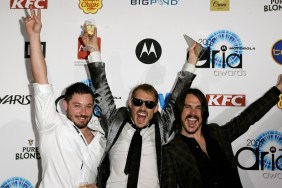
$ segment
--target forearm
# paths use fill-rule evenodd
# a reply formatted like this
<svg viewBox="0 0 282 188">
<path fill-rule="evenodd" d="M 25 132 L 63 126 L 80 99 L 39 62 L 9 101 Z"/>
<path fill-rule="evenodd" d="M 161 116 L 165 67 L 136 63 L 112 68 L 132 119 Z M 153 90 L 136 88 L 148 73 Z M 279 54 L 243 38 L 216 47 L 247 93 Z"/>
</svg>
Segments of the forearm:
<svg viewBox="0 0 282 188">
<path fill-rule="evenodd" d="M 237 138 L 247 131 L 251 125 L 255 124 L 258 121 L 274 106 L 278 103 L 279 99 L 279 94 L 281 93 L 276 87 L 272 87 L 271 89 L 267 91 L 264 95 L 255 101 L 251 104 L 242 112 L 225 125 L 221 126 L 222 127 L 228 131 L 226 133 L 232 142 L 234 140 Z"/>
<path fill-rule="evenodd" d="M 93 86 L 95 90 L 94 92 L 95 96 L 95 104 L 97 104 L 101 109 L 103 116 L 109 119 L 111 115 L 115 112 L 116 108 L 115 102 L 110 88 L 107 79 L 105 69 L 105 63 L 101 62 L 94 62 L 88 64 L 88 68 L 91 78 Z"/>
<path fill-rule="evenodd" d="M 172 129 L 173 125 L 173 121 L 175 120 L 174 116 L 174 112 L 173 110 L 175 103 L 176 100 L 179 95 L 184 88 L 190 88 L 191 85 L 196 75 L 188 71 L 184 71 L 182 70 L 179 74 L 176 82 L 172 90 L 167 104 L 162 113 L 162 120 L 165 132 L 164 130 L 164 142 L 167 142 L 167 140 L 170 136 L 171 134 L 174 130 Z"/>
<path fill-rule="evenodd" d="M 45 60 L 41 47 L 40 38 L 40 34 L 34 34 L 34 35 L 30 37 L 30 49 L 31 55 L 30 59 L 32 72 L 34 79 L 35 82 L 41 84 L 46 84 L 48 83 L 47 74 L 47 69 Z"/>
</svg>

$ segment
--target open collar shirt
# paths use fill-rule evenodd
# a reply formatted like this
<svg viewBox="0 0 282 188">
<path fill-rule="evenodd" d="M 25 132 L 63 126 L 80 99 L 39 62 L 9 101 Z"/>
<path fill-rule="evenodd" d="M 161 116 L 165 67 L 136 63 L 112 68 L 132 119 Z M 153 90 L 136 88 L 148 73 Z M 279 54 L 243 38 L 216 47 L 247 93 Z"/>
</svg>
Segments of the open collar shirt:
<svg viewBox="0 0 282 188">
<path fill-rule="evenodd" d="M 82 134 L 66 116 L 57 112 L 56 113 L 55 100 L 52 85 L 48 84 L 42 85 L 35 83 L 33 85 L 34 89 L 35 111 L 35 120 L 39 135 L 39 144 L 42 166 L 42 180 L 40 184 L 40 188 L 78 188 L 80 182 L 96 183 L 97 169 L 105 147 L 106 141 L 103 133 L 94 122 L 93 117 L 88 126 L 92 131 L 95 136 L 91 143 L 87 144 Z"/>
</svg>

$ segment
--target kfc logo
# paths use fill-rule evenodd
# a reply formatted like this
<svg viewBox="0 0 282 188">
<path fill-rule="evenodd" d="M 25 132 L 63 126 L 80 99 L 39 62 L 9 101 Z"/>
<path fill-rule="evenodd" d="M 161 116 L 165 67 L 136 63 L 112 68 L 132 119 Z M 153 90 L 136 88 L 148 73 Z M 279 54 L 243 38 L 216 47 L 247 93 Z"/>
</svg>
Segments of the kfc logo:
<svg viewBox="0 0 282 188">
<path fill-rule="evenodd" d="M 38 9 L 47 9 L 48 0 L 10 0 L 10 9 L 27 9 L 31 6 L 33 6 L 33 8 Z"/>
<path fill-rule="evenodd" d="M 245 95 L 240 95 L 222 94 L 207 94 L 206 96 L 208 103 L 209 106 L 241 106 L 245 106 L 246 101 L 245 99 Z"/>
</svg>

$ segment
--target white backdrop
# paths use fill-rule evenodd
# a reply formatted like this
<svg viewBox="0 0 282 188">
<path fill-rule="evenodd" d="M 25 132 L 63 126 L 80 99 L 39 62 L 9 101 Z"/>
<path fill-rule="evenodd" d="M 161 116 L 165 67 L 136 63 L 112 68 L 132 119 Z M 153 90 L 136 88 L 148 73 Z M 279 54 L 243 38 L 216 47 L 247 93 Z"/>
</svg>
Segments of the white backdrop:
<svg viewBox="0 0 282 188">
<path fill-rule="evenodd" d="M 24 8 L 31 4 L 42 9 L 42 19 L 43 25 L 41 37 L 42 42 L 46 42 L 46 60 L 49 72 L 49 77 L 54 86 L 55 93 L 58 97 L 65 87 L 74 82 L 79 81 L 89 82 L 85 66 L 85 60 L 78 59 L 78 38 L 81 31 L 80 27 L 86 19 L 94 19 L 98 28 L 98 34 L 101 38 L 102 59 L 106 62 L 106 69 L 109 82 L 118 106 L 125 105 L 130 89 L 140 83 L 147 82 L 155 86 L 160 94 L 164 96 L 169 93 L 178 72 L 185 62 L 187 46 L 182 34 L 187 34 L 203 45 L 208 46 L 211 39 L 216 39 L 217 43 L 211 43 L 211 52 L 219 51 L 217 57 L 221 63 L 225 59 L 221 50 L 223 45 L 227 46 L 226 57 L 235 51 L 229 49 L 235 46 L 240 39 L 239 53 L 242 58 L 242 68 L 197 68 L 196 72 L 197 76 L 192 86 L 200 88 L 205 94 L 223 95 L 229 100 L 235 96 L 244 97 L 246 106 L 259 97 L 268 89 L 276 84 L 278 75 L 282 73 L 282 63 L 273 59 L 273 54 L 277 57 L 281 56 L 281 38 L 282 29 L 280 23 L 282 2 L 278 0 L 239 0 L 233 1 L 209 0 L 89 0 L 2 0 L 0 4 L 0 21 L 1 29 L 0 42 L 1 63 L 0 82 L 0 112 L 1 116 L 0 131 L 0 146 L 1 150 L 0 171 L 0 185 L 12 188 L 12 183 L 21 182 L 29 187 L 35 187 L 39 181 L 40 163 L 37 142 L 37 137 L 33 119 L 32 94 L 29 84 L 32 80 L 30 73 L 29 58 L 25 58 L 25 45 L 28 40 L 22 21 L 27 12 Z M 233 143 L 234 154 L 243 147 L 253 148 L 263 140 L 259 151 L 270 152 L 270 147 L 274 146 L 278 151 L 267 155 L 265 163 L 254 170 L 238 168 L 244 187 L 248 188 L 281 187 L 282 175 L 282 128 L 281 98 L 280 102 L 245 134 Z M 153 39 L 161 45 L 162 53 L 154 64 L 145 64 L 139 61 L 135 53 L 136 47 L 142 39 Z M 210 115 L 209 122 L 224 124 L 241 111 L 245 106 L 231 106 L 235 103 L 224 103 L 217 99 L 219 106 L 210 106 Z M 246 168 L 250 168 L 256 161 L 252 152 L 243 150 L 238 157 L 238 162 Z M 80 2 L 84 5 L 100 5 L 98 10 L 90 12 L 84 11 L 80 6 Z M 214 33 L 223 34 L 230 32 L 231 39 Z M 271 170 L 272 163 L 276 168 Z M 267 166 L 266 161 L 271 161 Z M 227 95 L 233 95 L 229 99 Z M 273 155 L 274 161 L 270 160 Z"/>
</svg>

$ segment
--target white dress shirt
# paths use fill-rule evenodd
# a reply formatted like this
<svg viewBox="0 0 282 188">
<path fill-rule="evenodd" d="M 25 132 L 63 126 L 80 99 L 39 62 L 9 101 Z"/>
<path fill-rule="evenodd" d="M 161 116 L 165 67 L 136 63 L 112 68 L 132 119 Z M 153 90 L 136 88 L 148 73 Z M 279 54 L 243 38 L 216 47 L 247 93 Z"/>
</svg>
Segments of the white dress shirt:
<svg viewBox="0 0 282 188">
<path fill-rule="evenodd" d="M 128 152 L 129 148 L 135 129 L 128 123 L 127 123 L 120 134 L 116 142 L 113 146 L 109 153 L 110 167 L 110 175 L 107 182 L 107 188 L 126 188 L 127 186 L 128 175 L 125 175 L 124 170 L 126 162 Z M 159 183 L 157 165 L 157 159 L 155 143 L 155 125 L 150 125 L 152 126 L 142 129 L 140 133 L 142 137 L 142 146 L 140 166 L 138 181 L 138 188 L 159 188 Z"/>
<path fill-rule="evenodd" d="M 95 137 L 88 145 L 79 129 L 75 128 L 73 122 L 69 120 L 66 116 L 57 112 L 56 111 L 54 95 L 51 84 L 41 85 L 36 83 L 32 85 L 34 88 L 35 110 L 35 118 L 36 124 L 39 134 L 39 144 L 42 166 L 42 180 L 40 184 L 40 188 L 78 188 L 80 182 L 96 183 L 97 169 L 106 145 L 106 140 L 103 133 L 96 131 L 93 119 L 89 122 L 88 127 L 92 129 Z"/>
</svg>

